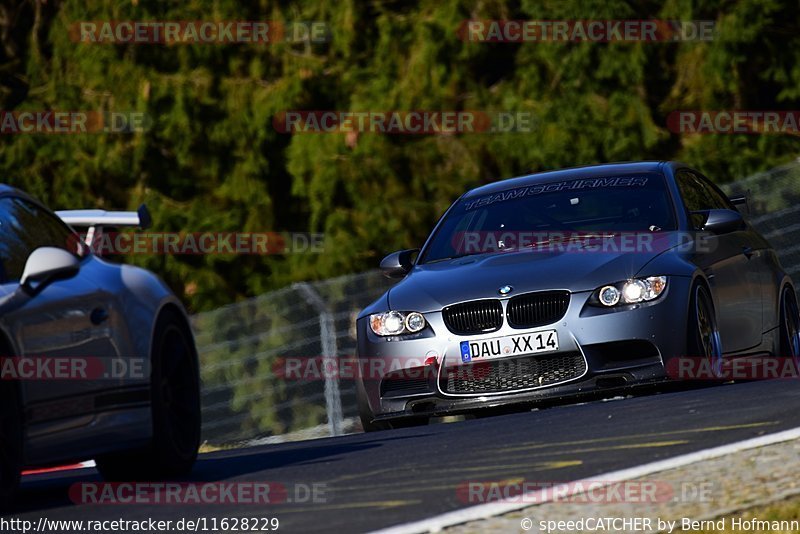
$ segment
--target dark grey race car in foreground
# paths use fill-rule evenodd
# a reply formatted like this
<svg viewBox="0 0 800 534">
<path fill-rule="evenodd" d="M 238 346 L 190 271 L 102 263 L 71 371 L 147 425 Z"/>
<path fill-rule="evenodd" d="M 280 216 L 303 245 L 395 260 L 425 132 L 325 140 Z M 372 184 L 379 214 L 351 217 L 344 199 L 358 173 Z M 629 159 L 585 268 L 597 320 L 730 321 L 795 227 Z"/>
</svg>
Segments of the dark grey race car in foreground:
<svg viewBox="0 0 800 534">
<path fill-rule="evenodd" d="M 108 261 L 95 254 L 89 244 L 107 228 L 148 227 L 151 217 L 144 206 L 137 212 L 108 212 L 100 210 L 71 210 L 55 213 L 20 190 L 0 184 L 0 512 L 11 506 L 23 469 L 65 464 L 94 458 L 102 475 L 109 480 L 148 480 L 184 475 L 192 470 L 198 452 L 201 424 L 198 356 L 187 313 L 178 299 L 155 274 L 134 266 Z M 72 228 L 87 228 L 84 238 Z"/>
<path fill-rule="evenodd" d="M 481 412 L 486 409 L 674 379 L 675 362 L 706 362 L 715 376 L 723 376 L 725 364 L 740 356 L 776 356 L 800 359 L 800 325 L 795 289 L 766 240 L 736 210 L 746 198 L 729 198 L 697 171 L 676 162 L 642 162 L 591 166 L 543 173 L 493 183 L 468 191 L 445 212 L 421 250 L 400 251 L 385 257 L 380 266 L 388 276 L 404 278 L 359 314 L 357 323 L 359 372 L 357 390 L 360 416 L 366 431 L 427 423 L 431 416 Z"/>
</svg>

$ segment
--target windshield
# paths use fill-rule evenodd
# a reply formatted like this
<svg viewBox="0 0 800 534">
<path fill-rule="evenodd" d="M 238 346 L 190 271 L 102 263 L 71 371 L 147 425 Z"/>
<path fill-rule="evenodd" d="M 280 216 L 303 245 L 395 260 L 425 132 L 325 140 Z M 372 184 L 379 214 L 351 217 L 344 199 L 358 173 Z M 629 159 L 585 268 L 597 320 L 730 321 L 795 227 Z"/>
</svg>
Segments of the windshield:
<svg viewBox="0 0 800 534">
<path fill-rule="evenodd" d="M 676 230 L 674 211 L 663 177 L 657 173 L 570 180 L 525 186 L 462 200 L 449 212 L 426 251 L 422 263 L 430 262 L 482 252 L 513 250 L 575 235 L 585 236 L 595 234 L 602 237 L 623 233 L 654 232 Z"/>
</svg>

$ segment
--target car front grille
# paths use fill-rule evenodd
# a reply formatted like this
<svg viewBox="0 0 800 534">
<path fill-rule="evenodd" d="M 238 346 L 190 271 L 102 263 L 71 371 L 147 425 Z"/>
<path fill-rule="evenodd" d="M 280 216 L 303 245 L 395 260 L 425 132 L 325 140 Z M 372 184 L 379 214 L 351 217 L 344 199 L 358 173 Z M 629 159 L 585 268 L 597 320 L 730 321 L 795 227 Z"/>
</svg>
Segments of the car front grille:
<svg viewBox="0 0 800 534">
<path fill-rule="evenodd" d="M 569 293 L 565 291 L 546 291 L 520 295 L 510 299 L 507 306 L 506 314 L 509 325 L 514 328 L 528 328 L 551 324 L 559 320 L 566 314 L 570 298 Z"/>
<path fill-rule="evenodd" d="M 498 359 L 444 368 L 442 372 L 441 385 L 446 393 L 461 394 L 477 394 L 507 392 L 557 384 L 582 376 L 587 370 L 586 362 L 581 352 L 563 352 L 509 359 Z"/>
<path fill-rule="evenodd" d="M 453 333 L 463 335 L 470 335 L 490 332 L 498 330 L 502 326 L 503 318 L 502 306 L 498 299 L 489 299 L 466 302 L 445 307 L 442 311 L 443 320 L 448 329 Z"/>
</svg>

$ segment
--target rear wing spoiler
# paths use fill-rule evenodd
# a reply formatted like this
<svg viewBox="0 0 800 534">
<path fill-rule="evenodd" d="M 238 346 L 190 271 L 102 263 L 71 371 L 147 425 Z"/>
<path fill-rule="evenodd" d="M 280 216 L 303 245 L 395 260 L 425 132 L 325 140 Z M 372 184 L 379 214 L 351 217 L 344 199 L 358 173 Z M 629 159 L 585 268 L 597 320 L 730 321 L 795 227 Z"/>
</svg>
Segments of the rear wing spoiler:
<svg viewBox="0 0 800 534">
<path fill-rule="evenodd" d="M 64 210 L 54 212 L 62 221 L 75 229 L 82 228 L 87 228 L 84 240 L 85 244 L 91 247 L 96 238 L 103 234 L 103 227 L 137 227 L 141 229 L 148 229 L 152 223 L 151 214 L 144 203 L 135 211 L 108 211 L 96 209 L 80 210 Z"/>
<path fill-rule="evenodd" d="M 744 206 L 744 211 L 749 214 L 749 204 L 750 190 L 745 191 L 747 192 L 733 194 L 728 197 L 729 201 L 736 206 Z"/>
</svg>

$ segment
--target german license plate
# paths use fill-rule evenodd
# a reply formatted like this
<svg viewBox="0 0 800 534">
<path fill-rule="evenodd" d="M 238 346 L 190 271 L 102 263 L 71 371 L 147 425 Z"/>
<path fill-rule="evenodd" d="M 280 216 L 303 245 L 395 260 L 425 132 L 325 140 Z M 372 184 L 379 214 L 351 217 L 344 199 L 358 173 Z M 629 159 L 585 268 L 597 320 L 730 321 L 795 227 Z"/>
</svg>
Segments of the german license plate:
<svg viewBox="0 0 800 534">
<path fill-rule="evenodd" d="M 460 346 L 462 362 L 468 362 L 474 359 L 483 359 L 539 353 L 544 352 L 557 351 L 559 347 L 557 330 L 544 330 L 541 331 L 482 340 L 461 341 Z"/>
</svg>

